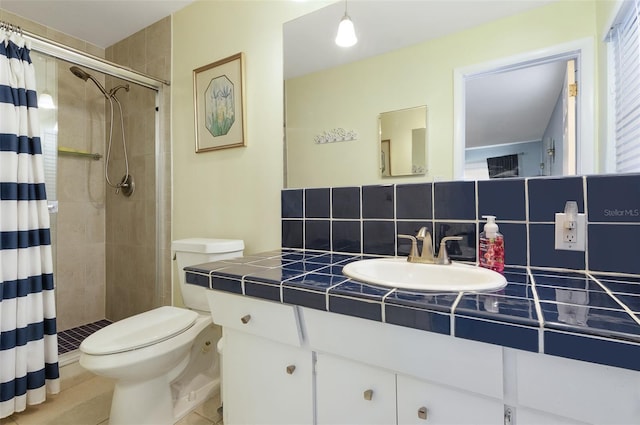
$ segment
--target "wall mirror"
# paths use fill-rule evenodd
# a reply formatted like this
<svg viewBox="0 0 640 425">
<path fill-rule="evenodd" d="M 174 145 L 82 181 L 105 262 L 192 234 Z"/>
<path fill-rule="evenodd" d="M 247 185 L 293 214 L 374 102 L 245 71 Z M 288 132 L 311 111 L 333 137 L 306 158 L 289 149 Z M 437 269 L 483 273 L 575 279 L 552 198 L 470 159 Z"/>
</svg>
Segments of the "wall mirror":
<svg viewBox="0 0 640 425">
<path fill-rule="evenodd" d="M 429 125 L 425 127 L 425 174 L 403 172 L 394 182 L 412 182 L 479 178 L 472 170 L 465 175 L 466 155 L 498 144 L 500 149 L 481 158 L 488 175 L 487 157 L 496 158 L 507 156 L 506 147 L 514 148 L 521 172 L 528 162 L 534 169 L 518 176 L 582 174 L 596 172 L 601 149 L 595 141 L 598 122 L 594 106 L 597 102 L 596 59 L 597 34 L 595 10 L 586 2 L 540 1 L 461 1 L 452 6 L 445 2 L 380 0 L 375 2 L 349 2 L 349 11 L 360 40 L 353 51 L 339 50 L 332 44 L 337 24 L 344 13 L 344 4 L 337 2 L 284 24 L 285 116 L 285 187 L 320 187 L 390 183 L 383 169 L 383 153 L 389 140 L 380 134 L 377 118 L 381 111 L 403 110 L 413 105 L 429 104 Z M 492 90 L 476 103 L 485 116 L 466 111 L 467 96 L 491 84 L 526 88 L 532 85 L 531 72 L 542 75 L 544 68 L 552 68 L 554 93 L 547 97 L 547 110 L 535 115 L 526 95 L 511 96 L 518 99 L 517 117 L 544 116 L 547 122 L 539 125 L 537 133 L 504 140 L 490 137 L 480 146 L 472 146 L 477 127 L 467 137 L 467 126 L 479 122 L 487 128 L 504 129 L 526 127 L 504 112 L 505 102 Z M 575 58 L 580 87 L 577 100 L 575 124 L 576 142 L 571 149 L 558 133 L 546 134 L 545 130 L 551 126 L 554 108 L 562 102 L 567 62 Z M 337 127 L 355 130 L 359 136 L 355 141 L 318 147 L 312 141 L 315 134 Z M 365 53 L 374 45 L 389 43 L 389 39 L 412 40 L 404 45 L 374 54 Z M 391 23 L 380 32 L 380 22 L 395 22 L 397 16 L 402 28 L 396 31 Z M 527 153 L 522 145 L 533 141 L 539 146 L 535 153 Z M 502 77 L 515 80 L 515 74 L 522 74 L 519 81 L 501 82 Z M 324 58 L 325 51 L 335 51 L 333 57 Z M 574 165 L 563 165 L 568 158 L 574 158 Z M 416 32 L 421 32 L 422 40 L 416 39 Z"/>
<path fill-rule="evenodd" d="M 426 106 L 405 109 L 381 113 L 378 118 L 379 126 L 380 154 L 380 173 L 382 177 L 387 177 L 413 175 L 424 175 L 426 171 L 426 158 L 427 110 Z"/>
</svg>

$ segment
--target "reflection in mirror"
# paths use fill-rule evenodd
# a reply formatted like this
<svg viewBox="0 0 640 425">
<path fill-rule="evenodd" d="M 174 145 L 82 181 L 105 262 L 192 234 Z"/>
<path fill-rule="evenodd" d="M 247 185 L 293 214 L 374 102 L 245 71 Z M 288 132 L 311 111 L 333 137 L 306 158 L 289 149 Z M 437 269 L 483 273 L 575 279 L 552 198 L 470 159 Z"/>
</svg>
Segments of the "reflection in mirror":
<svg viewBox="0 0 640 425">
<path fill-rule="evenodd" d="M 426 106 L 418 107 L 382 113 L 379 116 L 379 134 L 381 157 L 381 163 L 380 168 L 382 177 L 414 175 L 424 175 L 426 171 L 426 115 L 427 111 Z"/>
<path fill-rule="evenodd" d="M 486 142 L 503 148 L 515 142 L 535 141 L 539 147 L 531 154 L 523 146 L 510 152 L 499 151 L 486 156 L 499 157 L 513 153 L 517 155 L 519 176 L 531 165 L 526 175 L 558 175 L 568 158 L 575 158 L 574 170 L 562 174 L 592 174 L 601 170 L 602 158 L 607 155 L 605 94 L 604 85 L 596 77 L 603 75 L 607 60 L 597 22 L 604 22 L 611 8 L 601 1 L 595 9 L 592 2 L 544 1 L 521 2 L 493 0 L 449 2 L 379 0 L 375 2 L 355 2 L 350 13 L 359 32 L 358 48 L 350 51 L 336 50 L 333 40 L 336 25 L 343 13 L 343 4 L 336 3 L 284 24 L 285 127 L 285 187 L 316 187 L 385 184 L 393 170 L 382 172 L 382 149 L 392 150 L 393 138 L 380 136 L 376 121 L 380 112 L 400 109 L 412 105 L 429 104 L 429 123 L 425 154 L 425 174 L 406 174 L 393 180 L 404 183 L 465 179 L 466 149 L 471 156 L 473 149 L 465 143 L 465 103 L 466 78 L 476 76 L 490 69 L 504 71 L 508 66 L 552 58 L 566 60 L 569 53 L 577 57 L 578 95 L 575 151 L 565 156 L 564 138 L 557 135 L 544 134 L 552 113 L 551 108 L 539 134 L 522 138 Z M 361 46 L 384 44 L 372 41 L 377 34 L 383 36 L 383 41 L 409 38 L 410 28 L 425 37 L 411 44 L 348 60 Z M 360 137 L 352 142 L 317 145 L 312 142 L 316 135 L 335 127 L 354 129 Z M 481 119 L 485 125 L 491 127 L 516 128 L 516 122 L 501 113 L 496 120 Z M 520 98 L 515 109 L 519 118 L 529 115 L 524 98 Z M 483 12 L 499 12 L 528 2 L 529 7 L 490 17 Z M 391 13 L 406 17 L 420 16 L 415 28 L 403 19 L 390 19 Z M 465 20 L 483 16 L 488 19 L 468 25 L 461 25 Z M 334 53 L 341 61 L 330 61 L 324 56 L 325 50 Z M 392 12 L 378 13 L 377 5 L 388 5 Z M 364 34 L 370 14 L 373 31 Z M 486 179 L 489 173 L 485 156 L 482 160 Z M 421 13 L 409 10 L 418 6 L 429 10 Z M 447 29 L 439 34 L 427 34 L 436 28 Z M 559 103 L 560 87 L 551 99 Z M 532 80 L 525 78 L 519 85 L 529 86 Z M 296 65 L 309 65 L 295 73 Z M 392 28 L 397 20 L 400 24 L 397 32 Z M 308 69 L 313 62 L 323 65 Z M 425 20 L 433 20 L 434 25 L 427 25 Z M 335 5 L 335 14 L 329 8 Z M 383 31 L 380 22 L 386 22 Z"/>
<path fill-rule="evenodd" d="M 454 70 L 454 111 L 457 132 L 454 136 L 454 177 L 468 180 L 511 177 L 558 176 L 594 173 L 596 161 L 594 150 L 594 69 L 585 65 L 593 62 L 594 52 L 589 39 L 582 39 L 471 66 Z"/>
<path fill-rule="evenodd" d="M 564 175 L 575 174 L 576 114 L 575 91 L 569 90 L 575 86 L 575 58 L 545 59 L 532 64 L 517 64 L 514 69 L 494 70 L 465 79 L 466 104 L 465 109 L 465 156 L 464 179 L 477 179 Z"/>
</svg>

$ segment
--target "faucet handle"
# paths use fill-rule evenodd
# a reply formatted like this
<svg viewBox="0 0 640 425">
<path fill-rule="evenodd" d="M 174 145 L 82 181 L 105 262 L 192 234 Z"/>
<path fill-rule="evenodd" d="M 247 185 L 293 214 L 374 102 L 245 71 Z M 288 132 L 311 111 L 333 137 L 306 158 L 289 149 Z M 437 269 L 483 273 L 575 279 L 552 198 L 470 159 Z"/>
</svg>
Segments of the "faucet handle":
<svg viewBox="0 0 640 425">
<path fill-rule="evenodd" d="M 407 261 L 411 262 L 415 258 L 418 256 L 417 251 L 417 241 L 415 236 L 403 234 L 397 234 L 398 238 L 409 239 L 410 239 L 412 244 L 411 248 Z"/>
<path fill-rule="evenodd" d="M 441 239 L 440 243 L 440 247 L 437 260 L 437 264 L 452 264 L 448 254 L 446 246 L 446 242 L 454 240 L 461 240 L 464 238 L 460 236 L 448 236 Z"/>
</svg>

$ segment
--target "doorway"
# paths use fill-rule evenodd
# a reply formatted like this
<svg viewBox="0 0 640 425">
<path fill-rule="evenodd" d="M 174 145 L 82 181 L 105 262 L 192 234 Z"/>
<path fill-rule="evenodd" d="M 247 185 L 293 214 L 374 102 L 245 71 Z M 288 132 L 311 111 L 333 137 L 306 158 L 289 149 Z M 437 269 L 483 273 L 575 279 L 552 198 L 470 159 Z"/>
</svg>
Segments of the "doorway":
<svg viewBox="0 0 640 425">
<path fill-rule="evenodd" d="M 520 168 L 529 167 L 528 171 L 518 176 L 525 177 L 539 175 L 567 175 L 591 173 L 595 169 L 594 152 L 594 69 L 592 40 L 584 39 L 569 43 L 466 67 L 454 69 L 454 179 L 469 179 L 488 178 L 486 155 L 477 151 L 483 149 L 493 149 L 493 158 L 510 155 L 515 156 Z M 474 95 L 473 90 L 494 84 L 505 84 L 525 90 L 534 84 L 532 75 L 544 85 L 546 79 L 556 81 L 557 91 L 545 101 L 554 105 L 540 115 L 539 121 L 546 119 L 543 127 L 535 126 L 537 132 L 515 136 L 513 130 L 522 130 L 526 126 L 518 120 L 533 114 L 521 95 L 515 94 L 515 89 L 500 90 L 506 94 L 501 99 L 496 88 L 485 87 L 493 95 L 482 112 L 485 116 L 469 116 L 467 97 Z M 575 112 L 574 125 L 567 125 L 570 118 L 566 113 L 570 105 L 566 97 L 570 95 L 564 88 L 561 96 L 559 88 L 568 86 L 565 82 L 568 63 L 576 64 L 571 76 L 575 76 L 580 95 L 573 99 Z M 561 128 L 551 128 L 551 133 L 545 133 L 546 127 L 552 124 L 549 120 L 559 103 Z M 521 80 L 502 83 L 504 76 L 523 75 Z M 472 139 L 480 133 L 482 128 L 490 129 L 488 137 Z M 571 130 L 575 133 L 575 142 L 568 142 Z M 509 117 L 507 111 L 516 112 Z M 469 129 L 474 125 L 471 137 Z"/>
</svg>

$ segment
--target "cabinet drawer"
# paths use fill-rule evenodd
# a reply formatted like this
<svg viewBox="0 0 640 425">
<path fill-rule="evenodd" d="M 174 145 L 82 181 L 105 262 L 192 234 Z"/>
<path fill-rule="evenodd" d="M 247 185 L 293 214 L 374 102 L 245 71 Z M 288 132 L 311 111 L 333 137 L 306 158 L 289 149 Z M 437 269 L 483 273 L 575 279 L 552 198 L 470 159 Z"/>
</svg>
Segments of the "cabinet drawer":
<svg viewBox="0 0 640 425">
<path fill-rule="evenodd" d="M 214 323 L 224 327 L 233 329 L 272 340 L 295 346 L 301 346 L 302 341 L 297 312 L 294 306 L 286 305 L 218 291 L 208 291 L 207 296 Z"/>
<path fill-rule="evenodd" d="M 640 373 L 622 369 L 546 355 L 523 352 L 517 352 L 517 387 L 518 405 L 528 407 L 560 416 L 592 424 L 627 424 L 638 423 L 640 416 Z"/>
</svg>

